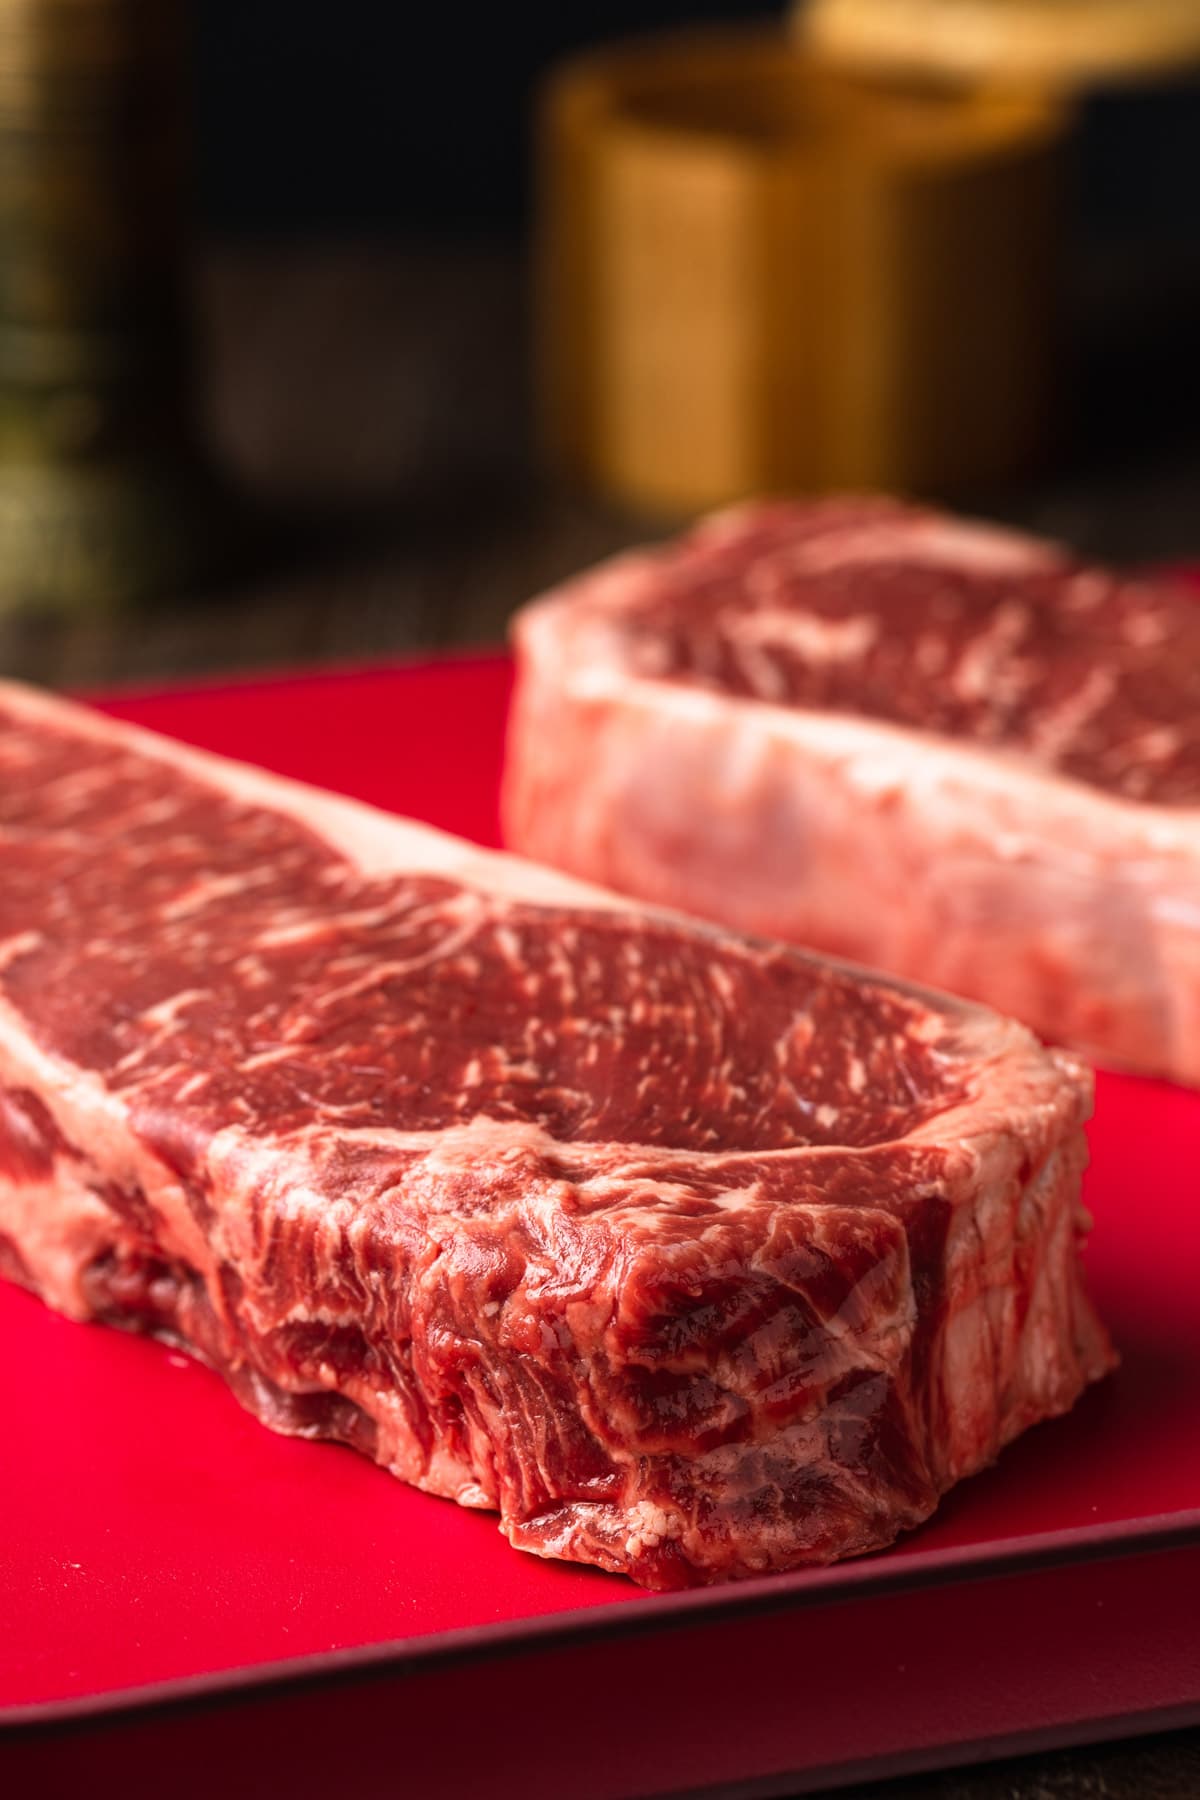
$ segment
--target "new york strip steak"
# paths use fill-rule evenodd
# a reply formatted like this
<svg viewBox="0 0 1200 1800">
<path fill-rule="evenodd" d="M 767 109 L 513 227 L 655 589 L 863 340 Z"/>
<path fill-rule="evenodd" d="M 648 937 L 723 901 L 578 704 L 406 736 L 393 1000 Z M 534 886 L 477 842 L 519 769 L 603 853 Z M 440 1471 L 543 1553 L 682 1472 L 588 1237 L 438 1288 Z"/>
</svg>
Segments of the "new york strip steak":
<svg viewBox="0 0 1200 1800">
<path fill-rule="evenodd" d="M 880 499 L 755 504 L 716 516 L 672 544 L 612 561 L 523 611 L 515 630 L 519 672 L 506 781 L 506 837 L 514 849 L 652 902 L 682 908 L 746 931 L 787 938 L 975 998 L 1110 1061 L 1200 1084 L 1200 602 L 1182 587 L 1114 576 L 1046 543 Z"/>
<path fill-rule="evenodd" d="M 1079 1189 L 1090 1088 L 1086 1071 L 1001 1018 L 786 949 L 717 932 L 371 810 L 168 742 L 32 691 L 0 684 L 0 1263 L 65 1314 L 149 1331 L 201 1355 L 270 1427 L 349 1442 L 419 1488 L 499 1513 L 501 1529 L 521 1549 L 598 1564 L 660 1589 L 826 1561 L 887 1544 L 1029 1424 L 1067 1409 L 1112 1356 L 1081 1286 Z"/>
</svg>

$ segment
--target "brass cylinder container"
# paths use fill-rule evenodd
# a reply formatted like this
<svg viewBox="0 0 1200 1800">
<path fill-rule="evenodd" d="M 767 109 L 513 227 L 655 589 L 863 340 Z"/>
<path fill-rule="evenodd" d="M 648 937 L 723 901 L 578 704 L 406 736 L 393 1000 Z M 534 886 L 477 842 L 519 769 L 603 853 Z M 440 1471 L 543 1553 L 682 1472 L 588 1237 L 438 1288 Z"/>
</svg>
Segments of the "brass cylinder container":
<svg viewBox="0 0 1200 1800">
<path fill-rule="evenodd" d="M 1068 115 L 1049 97 L 981 92 L 950 85 L 869 83 L 821 67 L 778 35 L 716 32 L 661 39 L 597 54 L 562 70 L 549 86 L 543 119 L 539 244 L 543 423 L 556 460 L 588 483 L 657 513 L 688 511 L 763 490 L 876 487 L 951 494 L 1022 472 L 1042 453 L 1051 421 L 1060 157 Z"/>
</svg>

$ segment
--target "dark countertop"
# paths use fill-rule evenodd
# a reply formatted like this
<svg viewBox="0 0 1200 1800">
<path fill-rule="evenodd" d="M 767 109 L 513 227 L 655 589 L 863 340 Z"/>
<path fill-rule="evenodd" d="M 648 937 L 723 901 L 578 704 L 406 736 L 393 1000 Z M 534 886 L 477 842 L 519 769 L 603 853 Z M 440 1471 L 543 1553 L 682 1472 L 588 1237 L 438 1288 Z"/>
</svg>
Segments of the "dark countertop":
<svg viewBox="0 0 1200 1800">
<path fill-rule="evenodd" d="M 0 673 L 76 689 L 177 681 L 212 673 L 374 658 L 499 640 L 513 606 L 589 561 L 670 528 L 671 521 L 647 520 L 555 486 L 535 465 L 526 392 L 527 336 L 520 261 L 508 249 L 374 249 L 225 251 L 200 265 L 195 286 L 205 354 L 205 403 L 211 440 L 222 465 L 260 511 L 255 530 L 231 558 L 228 579 L 187 599 L 55 619 L 0 611 Z M 1018 491 L 967 497 L 970 509 L 1067 538 L 1089 553 L 1134 565 L 1200 555 L 1200 393 L 1192 333 L 1198 287 L 1191 278 L 1138 294 L 1136 309 L 1124 274 L 1093 273 L 1077 337 L 1073 417 L 1058 468 Z M 846 1790 L 869 1800 L 1195 1800 L 1200 1794 L 1200 1729 Z"/>
</svg>

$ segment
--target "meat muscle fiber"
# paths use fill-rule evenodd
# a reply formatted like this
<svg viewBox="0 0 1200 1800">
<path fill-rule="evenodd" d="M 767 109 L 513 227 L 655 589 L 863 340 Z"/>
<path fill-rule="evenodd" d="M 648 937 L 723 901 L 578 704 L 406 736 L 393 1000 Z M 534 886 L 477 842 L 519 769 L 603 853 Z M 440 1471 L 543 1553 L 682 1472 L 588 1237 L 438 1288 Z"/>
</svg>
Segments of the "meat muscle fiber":
<svg viewBox="0 0 1200 1800">
<path fill-rule="evenodd" d="M 1080 1282 L 1082 1127 L 1091 1100 L 1087 1071 L 991 1013 L 643 908 L 552 873 L 0 683 L 0 1263 L 63 1313 L 148 1331 L 202 1355 L 272 1428 L 347 1441 L 428 1492 L 499 1512 L 502 1531 L 521 1549 L 598 1564 L 660 1589 L 823 1562 L 886 1544 L 1029 1424 L 1066 1409 L 1112 1357 Z"/>
<path fill-rule="evenodd" d="M 714 517 L 674 544 L 614 561 L 523 611 L 515 628 L 519 676 L 506 780 L 506 836 L 514 849 L 642 898 L 839 954 L 984 1001 L 1050 1035 L 1115 1063 L 1200 1084 L 1200 603 L 1181 587 L 1116 577 L 1025 537 L 876 499 L 754 504 Z"/>
</svg>

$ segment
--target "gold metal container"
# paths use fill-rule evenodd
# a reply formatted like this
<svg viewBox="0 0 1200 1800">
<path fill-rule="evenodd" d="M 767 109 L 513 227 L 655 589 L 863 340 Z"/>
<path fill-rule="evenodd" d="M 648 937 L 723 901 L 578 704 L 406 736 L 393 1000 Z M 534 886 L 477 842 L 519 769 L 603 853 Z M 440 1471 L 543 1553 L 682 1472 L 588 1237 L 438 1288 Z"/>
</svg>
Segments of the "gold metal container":
<svg viewBox="0 0 1200 1800">
<path fill-rule="evenodd" d="M 798 38 L 824 59 L 839 66 L 877 74 L 937 74 L 965 81 L 1076 91 L 1092 84 L 1150 80 L 1200 59 L 1200 4 L 1195 0 L 794 0 L 790 16 Z"/>
<path fill-rule="evenodd" d="M 764 490 L 858 486 L 953 494 L 1024 472 L 1042 454 L 1052 430 L 1060 158 L 1068 112 L 1050 96 L 928 83 L 871 83 L 825 68 L 777 34 L 712 32 L 663 38 L 596 53 L 559 71 L 545 96 L 539 233 L 542 418 L 557 462 L 589 484 L 657 513 L 688 511 Z"/>
<path fill-rule="evenodd" d="M 179 0 L 0 0 L 0 605 L 101 603 L 174 587 L 194 570 L 203 539 L 200 462 L 192 443 L 181 283 L 181 201 L 184 17 Z"/>
</svg>

